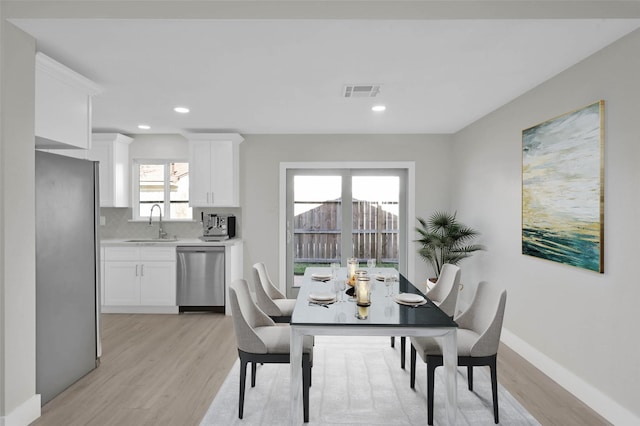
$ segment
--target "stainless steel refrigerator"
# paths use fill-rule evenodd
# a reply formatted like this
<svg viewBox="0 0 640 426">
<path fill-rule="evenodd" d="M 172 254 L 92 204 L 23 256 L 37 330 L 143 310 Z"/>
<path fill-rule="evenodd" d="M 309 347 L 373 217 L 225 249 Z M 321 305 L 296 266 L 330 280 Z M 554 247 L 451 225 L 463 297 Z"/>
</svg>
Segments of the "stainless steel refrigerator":
<svg viewBox="0 0 640 426">
<path fill-rule="evenodd" d="M 40 394 L 43 405 L 97 366 L 100 348 L 99 327 L 99 218 L 98 163 L 44 152 L 36 151 L 35 168 L 36 204 L 36 392 Z"/>
</svg>

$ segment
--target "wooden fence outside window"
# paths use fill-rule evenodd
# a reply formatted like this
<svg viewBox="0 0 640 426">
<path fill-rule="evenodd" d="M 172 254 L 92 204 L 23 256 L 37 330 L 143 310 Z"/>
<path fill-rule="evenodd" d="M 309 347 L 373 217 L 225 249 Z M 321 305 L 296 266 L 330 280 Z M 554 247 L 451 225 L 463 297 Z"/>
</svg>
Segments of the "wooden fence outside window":
<svg viewBox="0 0 640 426">
<path fill-rule="evenodd" d="M 328 263 L 341 260 L 341 226 L 342 220 L 340 200 L 317 203 L 308 203 L 321 205 L 294 216 L 294 261 L 298 263 Z M 353 201 L 352 244 L 352 250 L 353 256 L 361 260 L 375 258 L 378 263 L 398 263 L 398 248 L 399 224 L 397 215 L 389 211 L 388 207 L 397 206 L 397 202 L 387 202 Z"/>
</svg>

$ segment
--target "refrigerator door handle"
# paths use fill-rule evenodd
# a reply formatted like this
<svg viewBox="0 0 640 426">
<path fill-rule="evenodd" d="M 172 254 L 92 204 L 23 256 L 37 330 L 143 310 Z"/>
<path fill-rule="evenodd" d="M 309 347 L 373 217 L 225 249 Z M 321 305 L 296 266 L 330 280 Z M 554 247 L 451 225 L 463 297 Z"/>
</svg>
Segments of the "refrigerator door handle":
<svg viewBox="0 0 640 426">
<path fill-rule="evenodd" d="M 95 252 L 96 265 L 101 265 L 101 251 L 99 242 L 101 238 L 100 237 L 101 220 L 100 213 L 100 186 L 99 173 L 100 167 L 99 162 L 93 162 L 94 192 L 94 215 L 95 219 L 94 224 Z M 96 366 L 98 366 L 102 354 L 101 337 L 101 322 L 102 290 L 103 283 L 100 270 L 96 268 L 96 346 Z"/>
</svg>

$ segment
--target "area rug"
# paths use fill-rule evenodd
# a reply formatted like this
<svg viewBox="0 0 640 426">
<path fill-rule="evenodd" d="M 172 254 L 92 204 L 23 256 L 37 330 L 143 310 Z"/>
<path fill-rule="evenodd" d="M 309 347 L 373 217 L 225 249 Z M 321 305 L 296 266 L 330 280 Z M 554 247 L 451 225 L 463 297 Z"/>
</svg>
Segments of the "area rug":
<svg viewBox="0 0 640 426">
<path fill-rule="evenodd" d="M 407 350 L 407 370 L 400 369 L 399 347 L 391 348 L 389 337 L 336 337 L 318 336 L 315 341 L 312 386 L 310 390 L 310 417 L 308 425 L 394 425 L 426 425 L 426 367 L 418 357 L 415 391 L 409 388 L 409 350 Z M 238 420 L 239 362 L 236 362 L 202 421 L 201 426 L 225 425 L 264 426 L 277 426 L 289 424 L 289 379 L 290 373 L 288 364 L 266 364 L 258 366 L 256 387 L 251 389 L 248 368 L 244 413 L 244 419 Z M 475 367 L 474 372 L 474 392 L 467 390 L 466 368 L 458 368 L 458 425 L 494 425 L 489 373 L 487 367 Z M 503 388 L 499 386 L 500 425 L 540 425 L 537 421 Z M 444 369 L 439 367 L 436 371 L 434 414 L 434 425 L 447 425 L 445 407 L 446 392 L 443 379 Z"/>
</svg>

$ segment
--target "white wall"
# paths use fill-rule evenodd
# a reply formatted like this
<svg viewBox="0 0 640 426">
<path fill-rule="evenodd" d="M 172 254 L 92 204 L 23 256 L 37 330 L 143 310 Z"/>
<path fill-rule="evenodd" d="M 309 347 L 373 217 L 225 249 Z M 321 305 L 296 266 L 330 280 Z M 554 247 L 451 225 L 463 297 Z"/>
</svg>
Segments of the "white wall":
<svg viewBox="0 0 640 426">
<path fill-rule="evenodd" d="M 507 343 L 524 353 L 549 375 L 588 403 L 615 424 L 640 424 L 640 361 L 640 334 L 635 316 L 640 298 L 640 281 L 635 263 L 640 256 L 640 216 L 639 183 L 640 133 L 638 129 L 640 110 L 640 31 L 636 31 L 489 115 L 455 135 L 454 154 L 458 174 L 453 187 L 453 207 L 459 210 L 461 220 L 472 222 L 483 232 L 482 242 L 488 246 L 489 251 L 471 259 L 465 265 L 472 280 L 487 279 L 495 287 L 505 287 L 508 291 L 504 338 Z M 600 100 L 605 99 L 605 273 L 601 274 L 521 255 L 521 130 L 551 118 Z"/>
<path fill-rule="evenodd" d="M 0 140 L 0 248 L 0 310 L 1 314 L 0 347 L 0 424 L 27 424 L 40 415 L 40 399 L 35 394 L 35 257 L 34 134 L 35 40 L 0 17 L 0 75 L 1 79 Z"/>
<path fill-rule="evenodd" d="M 253 279 L 252 265 L 260 261 L 265 263 L 274 282 L 279 280 L 279 244 L 281 232 L 279 228 L 279 168 L 281 162 L 382 161 L 414 161 L 416 173 L 416 215 L 426 216 L 436 209 L 448 208 L 449 202 L 449 191 L 441 191 L 446 185 L 451 136 L 447 135 L 244 135 L 245 141 L 240 145 L 242 225 L 242 233 L 244 242 L 244 274 L 249 280 Z M 418 259 L 416 263 L 416 276 L 426 279 L 430 274 L 425 263 Z M 413 226 L 409 226 L 409 239 L 414 237 Z M 412 243 L 409 249 L 414 250 L 416 245 Z"/>
</svg>

